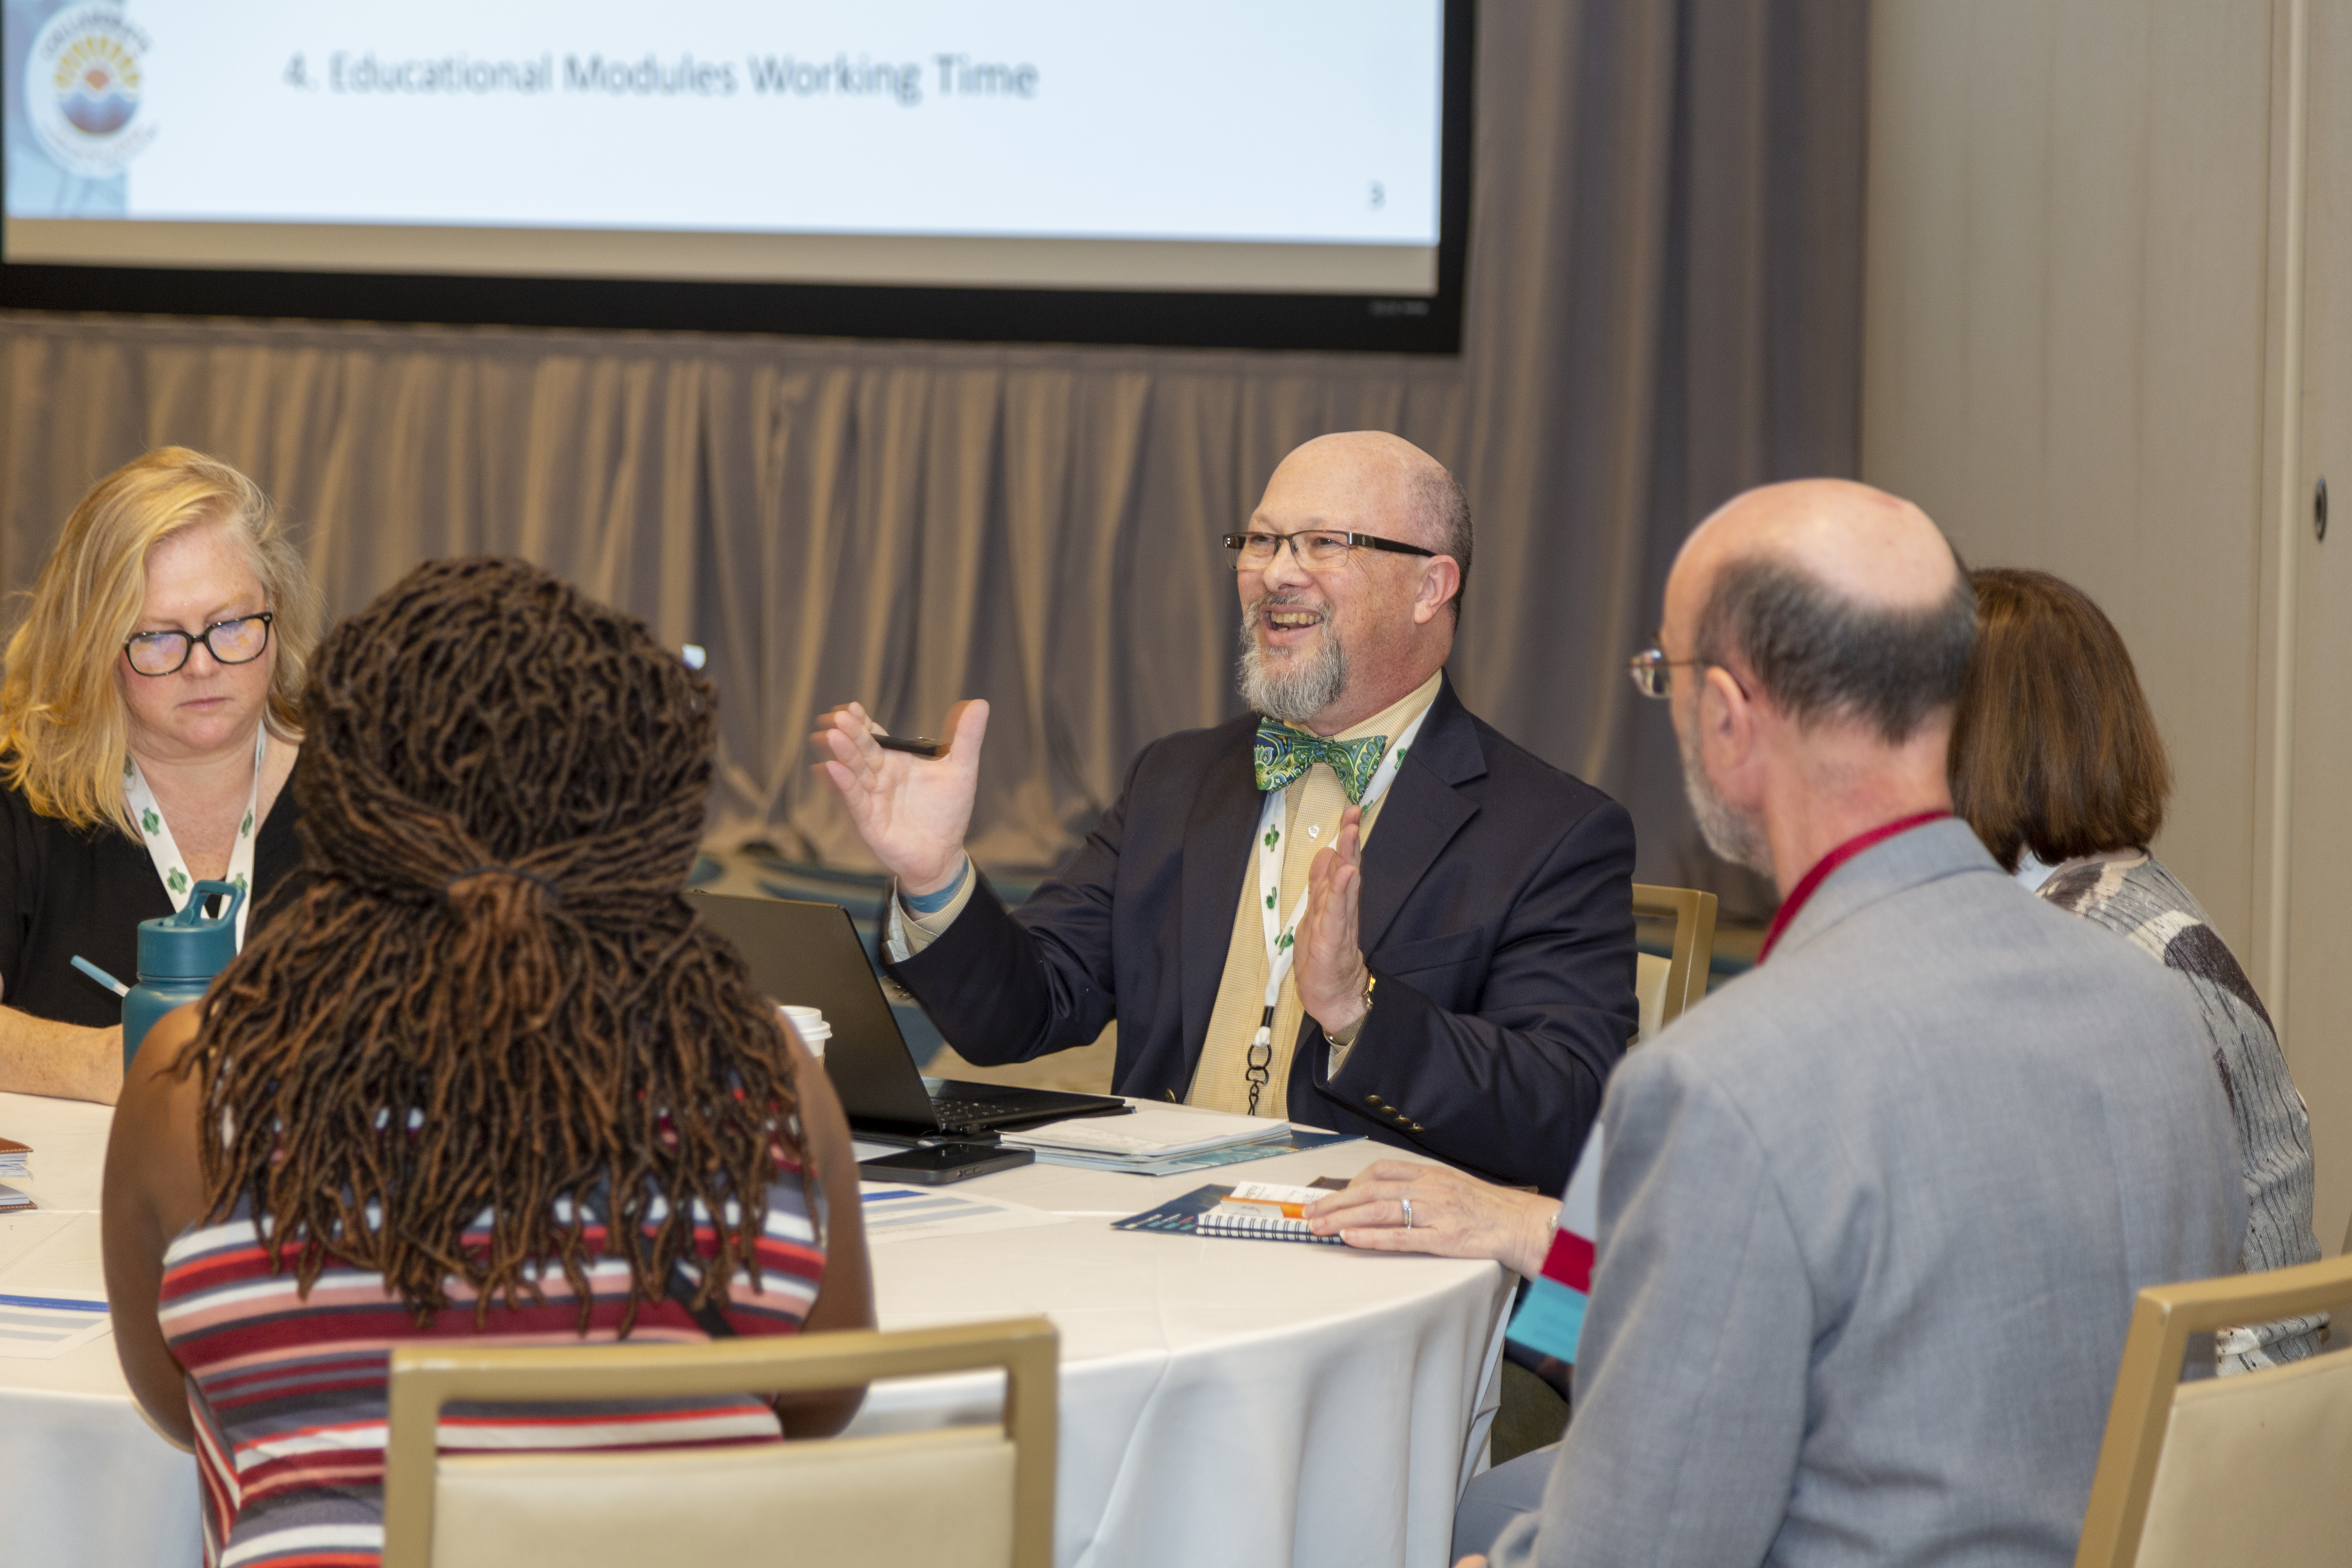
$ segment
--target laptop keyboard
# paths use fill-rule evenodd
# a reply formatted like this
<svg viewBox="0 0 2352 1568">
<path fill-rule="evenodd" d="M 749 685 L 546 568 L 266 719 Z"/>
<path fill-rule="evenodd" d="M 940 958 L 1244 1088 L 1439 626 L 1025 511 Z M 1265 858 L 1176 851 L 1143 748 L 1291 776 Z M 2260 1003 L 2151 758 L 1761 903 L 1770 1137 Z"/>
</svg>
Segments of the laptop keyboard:
<svg viewBox="0 0 2352 1568">
<path fill-rule="evenodd" d="M 1004 1114 L 1007 1109 L 1002 1102 L 948 1098 L 934 1098 L 932 1103 L 940 1125 L 949 1130 L 975 1124 L 982 1121 Z"/>
</svg>

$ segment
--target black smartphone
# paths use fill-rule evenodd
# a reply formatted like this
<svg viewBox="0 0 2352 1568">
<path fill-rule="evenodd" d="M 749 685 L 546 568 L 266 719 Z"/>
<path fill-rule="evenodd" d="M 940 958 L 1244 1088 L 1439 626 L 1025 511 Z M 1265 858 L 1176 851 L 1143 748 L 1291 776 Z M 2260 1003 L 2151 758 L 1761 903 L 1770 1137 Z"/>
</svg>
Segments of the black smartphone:
<svg viewBox="0 0 2352 1568">
<path fill-rule="evenodd" d="M 948 1184 L 1034 1163 L 1034 1153 L 1031 1149 L 968 1142 L 949 1142 L 919 1146 L 859 1163 L 862 1179 L 907 1182 L 920 1184 Z"/>
<path fill-rule="evenodd" d="M 941 756 L 944 747 L 942 743 L 931 739 L 917 737 L 900 737 L 877 733 L 873 738 L 877 745 L 884 749 L 905 752 L 935 760 Z"/>
</svg>

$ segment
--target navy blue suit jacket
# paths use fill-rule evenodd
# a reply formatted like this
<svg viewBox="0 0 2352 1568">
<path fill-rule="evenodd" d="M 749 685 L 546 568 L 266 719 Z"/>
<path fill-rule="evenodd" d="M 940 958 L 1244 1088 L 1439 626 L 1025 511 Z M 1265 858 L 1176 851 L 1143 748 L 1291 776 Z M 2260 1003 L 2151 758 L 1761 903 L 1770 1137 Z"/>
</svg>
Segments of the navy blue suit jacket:
<svg viewBox="0 0 2352 1568">
<path fill-rule="evenodd" d="M 1503 1182 L 1560 1193 L 1601 1102 L 1603 1084 L 1637 1026 L 1631 884 L 1634 843 L 1629 814 L 1601 792 L 1543 763 L 1468 713 L 1444 682 L 1366 842 L 1359 927 L 1369 969 L 1378 977 L 1373 1006 L 1335 1083 L 1326 1075 L 1327 1043 L 1311 1016 L 1303 1021 L 1286 1089 L 1290 1120 L 1421 1151 Z M 1226 958 L 1262 802 L 1253 773 L 1254 716 L 1157 741 L 1138 756 L 1121 796 L 1067 863 L 1017 911 L 1008 911 L 983 880 L 945 933 L 893 970 L 966 1059 L 996 1066 L 1089 1043 L 1115 1016 L 1119 1024 L 1114 1086 L 1124 1095 L 1181 1100 L 1193 1078 Z"/>
</svg>

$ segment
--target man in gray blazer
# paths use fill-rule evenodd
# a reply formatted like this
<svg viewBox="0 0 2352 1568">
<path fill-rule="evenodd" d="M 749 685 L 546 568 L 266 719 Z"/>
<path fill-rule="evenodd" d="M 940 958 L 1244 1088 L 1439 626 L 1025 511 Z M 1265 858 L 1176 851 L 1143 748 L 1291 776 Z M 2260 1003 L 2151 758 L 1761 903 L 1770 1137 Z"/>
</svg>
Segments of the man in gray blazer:
<svg viewBox="0 0 2352 1568">
<path fill-rule="evenodd" d="M 2067 1564 L 2073 1558 L 2134 1295 L 2144 1285 L 2231 1270 L 2243 1219 L 2231 1123 L 2178 981 L 2121 942 L 2023 893 L 1949 811 L 1944 766 L 1952 709 L 1974 627 L 1968 580 L 1936 527 L 1912 505 L 1855 483 L 1807 480 L 1738 497 L 1691 536 L 1670 577 L 1659 647 L 1635 663 L 1644 690 L 1670 698 L 1694 805 L 1717 851 L 1774 875 L 1785 897 L 1759 967 L 1621 1065 L 1603 1100 L 1596 1260 L 1576 1356 L 1574 1415 L 1562 1443 L 1482 1477 L 1466 1496 L 1456 1547 L 1516 1564 Z M 1353 1245 L 1498 1258 L 1528 1276 L 1543 1268 L 1559 1205 L 1432 1168 L 1383 1163 L 1315 1212 Z"/>
</svg>

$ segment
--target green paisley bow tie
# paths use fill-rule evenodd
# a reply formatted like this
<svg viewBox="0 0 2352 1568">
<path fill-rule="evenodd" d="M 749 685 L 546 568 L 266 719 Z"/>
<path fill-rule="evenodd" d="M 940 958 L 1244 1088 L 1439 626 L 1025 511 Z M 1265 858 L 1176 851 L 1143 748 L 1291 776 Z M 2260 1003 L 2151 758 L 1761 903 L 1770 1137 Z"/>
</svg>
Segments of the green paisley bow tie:
<svg viewBox="0 0 2352 1568">
<path fill-rule="evenodd" d="M 1347 742 L 1327 740 L 1270 719 L 1261 720 L 1254 751 L 1256 784 L 1261 793 L 1282 789 L 1305 775 L 1316 762 L 1329 765 L 1341 783 L 1349 804 L 1359 804 L 1383 758 L 1388 743 L 1387 736 L 1375 736 Z"/>
</svg>

